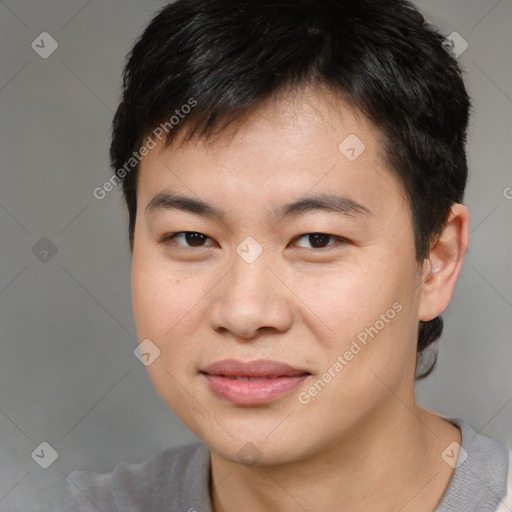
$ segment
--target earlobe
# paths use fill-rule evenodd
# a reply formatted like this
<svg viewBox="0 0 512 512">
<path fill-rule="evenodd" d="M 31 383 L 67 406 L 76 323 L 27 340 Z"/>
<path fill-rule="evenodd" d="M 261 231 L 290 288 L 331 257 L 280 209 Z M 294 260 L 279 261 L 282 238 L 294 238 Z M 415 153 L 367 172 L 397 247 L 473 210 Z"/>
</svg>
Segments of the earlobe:
<svg viewBox="0 0 512 512">
<path fill-rule="evenodd" d="M 452 297 L 456 282 L 461 270 L 468 244 L 468 232 L 470 216 L 467 208 L 459 203 L 452 205 L 451 213 L 443 231 L 432 248 L 427 259 L 425 258 L 418 320 L 429 321 L 441 314 L 447 307 Z"/>
</svg>

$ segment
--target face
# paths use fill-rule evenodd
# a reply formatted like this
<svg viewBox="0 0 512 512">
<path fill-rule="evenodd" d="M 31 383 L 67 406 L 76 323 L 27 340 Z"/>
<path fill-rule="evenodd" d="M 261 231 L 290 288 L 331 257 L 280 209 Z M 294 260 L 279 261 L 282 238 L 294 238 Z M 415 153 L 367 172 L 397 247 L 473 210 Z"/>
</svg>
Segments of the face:
<svg viewBox="0 0 512 512">
<path fill-rule="evenodd" d="M 390 389 L 406 399 L 413 391 L 420 280 L 415 254 L 411 213 L 401 186 L 384 164 L 377 129 L 360 113 L 337 98 L 309 90 L 298 97 L 277 97 L 258 107 L 242 123 L 228 128 L 209 144 L 201 140 L 151 150 L 140 165 L 137 188 L 137 210 L 132 265 L 133 308 L 139 341 L 150 339 L 150 346 L 159 355 L 146 368 L 164 403 L 216 454 L 237 462 L 246 451 L 267 463 L 281 463 L 305 459 L 338 443 L 393 408 Z M 233 359 L 233 364 L 212 364 Z"/>
</svg>

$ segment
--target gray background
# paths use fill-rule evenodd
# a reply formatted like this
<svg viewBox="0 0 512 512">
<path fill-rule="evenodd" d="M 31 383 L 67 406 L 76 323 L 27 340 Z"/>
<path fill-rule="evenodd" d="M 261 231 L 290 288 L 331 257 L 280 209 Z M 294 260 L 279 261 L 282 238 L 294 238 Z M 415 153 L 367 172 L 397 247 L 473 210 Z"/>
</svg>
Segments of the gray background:
<svg viewBox="0 0 512 512">
<path fill-rule="evenodd" d="M 131 307 L 127 218 L 120 191 L 116 189 L 100 202 L 91 193 L 109 178 L 108 151 L 111 119 L 118 102 L 124 57 L 154 12 L 167 2 L 152 0 L 9 0 L 0 3 L 0 350 L 0 509 L 5 509 L 21 496 L 27 497 L 38 485 L 78 469 L 109 471 L 119 462 L 140 462 L 165 448 L 195 439 L 158 397 L 143 366 L 133 355 L 137 342 Z M 511 1 L 440 0 L 416 2 L 444 34 L 459 32 L 470 46 L 459 58 L 474 105 L 468 145 L 470 178 L 465 201 L 472 215 L 469 251 L 451 304 L 444 314 L 445 330 L 439 347 L 440 357 L 436 371 L 417 387 L 420 404 L 443 415 L 467 418 L 475 429 L 512 447 L 512 335 L 512 202 L 503 192 L 512 185 L 512 143 Z M 50 442 L 60 456 L 48 470 L 41 469 L 30 456 L 42 441 Z M 59 48 L 45 60 L 30 47 L 33 40 L 45 30 L 57 40 Z M 33 248 L 45 236 L 58 250 L 41 262 Z"/>
</svg>

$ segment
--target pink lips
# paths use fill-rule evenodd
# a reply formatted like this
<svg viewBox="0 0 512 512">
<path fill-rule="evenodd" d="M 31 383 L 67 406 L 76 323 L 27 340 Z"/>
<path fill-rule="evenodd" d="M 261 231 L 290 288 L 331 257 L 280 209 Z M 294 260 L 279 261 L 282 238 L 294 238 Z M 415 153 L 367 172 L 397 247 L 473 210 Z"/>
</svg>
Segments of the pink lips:
<svg viewBox="0 0 512 512">
<path fill-rule="evenodd" d="M 232 359 L 228 359 L 215 362 L 205 367 L 201 372 L 206 379 L 211 390 L 220 397 L 236 405 L 243 405 L 248 406 L 269 403 L 290 392 L 303 382 L 310 374 L 307 370 L 299 369 L 278 361 L 266 360 L 262 359 L 245 363 Z"/>
</svg>

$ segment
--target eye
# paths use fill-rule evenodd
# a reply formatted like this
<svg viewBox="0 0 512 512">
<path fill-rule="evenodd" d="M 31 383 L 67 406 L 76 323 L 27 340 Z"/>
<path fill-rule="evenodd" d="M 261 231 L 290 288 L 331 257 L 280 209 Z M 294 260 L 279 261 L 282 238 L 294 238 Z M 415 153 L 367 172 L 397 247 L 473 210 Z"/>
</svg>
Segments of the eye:
<svg viewBox="0 0 512 512">
<path fill-rule="evenodd" d="M 336 245 L 336 243 L 326 244 L 330 239 L 334 239 L 342 244 L 347 242 L 347 240 L 333 235 L 322 233 L 307 233 L 296 238 L 295 240 L 299 240 L 303 239 L 307 237 L 307 243 L 309 243 L 313 246 L 312 249 L 320 249 Z M 299 247 L 303 247 L 311 250 L 311 248 L 298 245 Z"/>
<path fill-rule="evenodd" d="M 163 244 L 173 243 L 186 248 L 190 248 L 207 247 L 214 244 L 204 244 L 208 240 L 212 240 L 206 235 L 200 232 L 184 231 L 164 236 L 160 241 Z M 303 245 L 297 244 L 297 246 L 307 250 L 316 250 L 323 249 L 337 245 L 343 244 L 348 242 L 348 240 L 337 236 L 324 233 L 314 232 L 316 233 L 309 233 L 298 236 L 293 240 L 299 240 L 304 239 L 313 247 L 308 247 Z M 327 243 L 332 239 L 333 243 Z M 181 243 L 177 241 L 181 239 Z"/>
<path fill-rule="evenodd" d="M 197 232 L 185 231 L 183 232 L 179 232 L 166 236 L 161 239 L 161 243 L 165 244 L 169 242 L 174 242 L 178 244 L 178 245 L 189 248 L 198 247 L 205 247 L 204 242 L 210 238 L 204 234 Z M 181 239 L 184 243 L 175 242 L 176 241 Z"/>
</svg>

